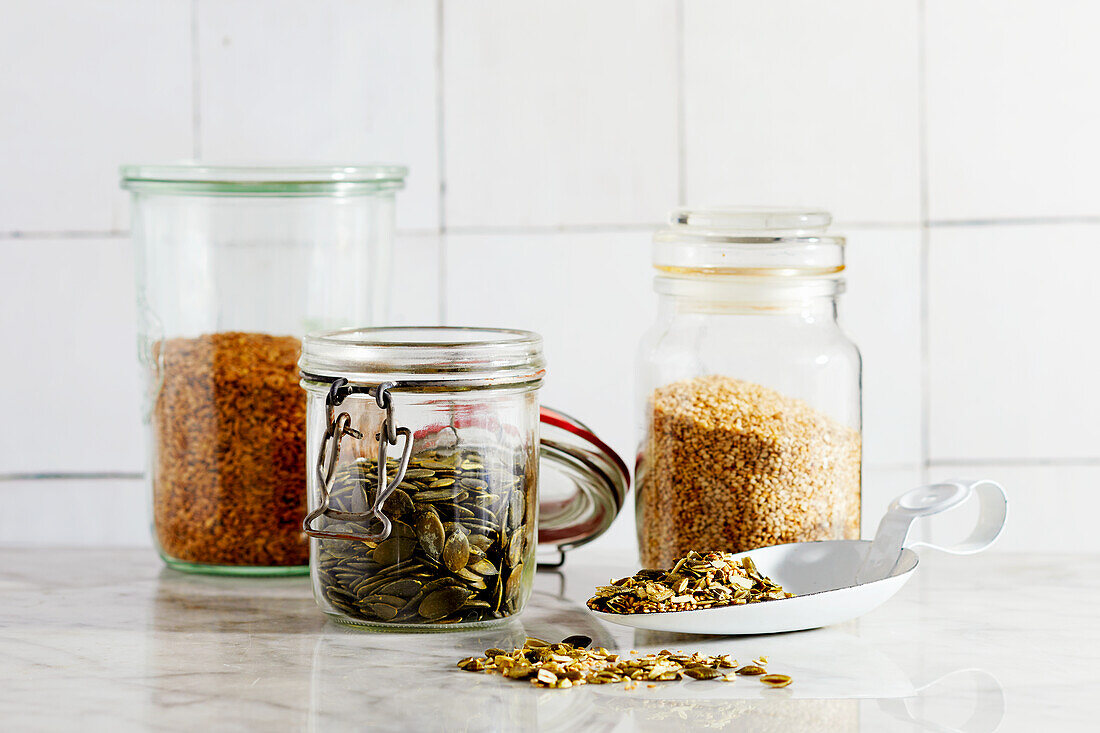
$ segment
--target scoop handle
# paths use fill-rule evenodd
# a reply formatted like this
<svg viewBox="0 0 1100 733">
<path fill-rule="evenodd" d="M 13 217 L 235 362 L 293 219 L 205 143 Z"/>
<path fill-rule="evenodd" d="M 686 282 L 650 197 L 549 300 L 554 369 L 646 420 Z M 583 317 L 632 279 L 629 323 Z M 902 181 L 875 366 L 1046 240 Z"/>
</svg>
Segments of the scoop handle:
<svg viewBox="0 0 1100 733">
<path fill-rule="evenodd" d="M 914 542 L 913 547 L 924 546 L 954 554 L 973 554 L 991 545 L 1001 535 L 1007 516 L 1007 498 L 1003 488 L 992 480 L 950 480 L 913 489 L 896 498 L 882 519 L 864 562 L 856 576 L 856 583 L 872 582 L 888 577 L 896 565 L 913 521 L 919 517 L 937 514 L 958 507 L 976 494 L 980 502 L 979 518 L 971 534 L 961 542 L 948 546 L 925 542 Z"/>
</svg>

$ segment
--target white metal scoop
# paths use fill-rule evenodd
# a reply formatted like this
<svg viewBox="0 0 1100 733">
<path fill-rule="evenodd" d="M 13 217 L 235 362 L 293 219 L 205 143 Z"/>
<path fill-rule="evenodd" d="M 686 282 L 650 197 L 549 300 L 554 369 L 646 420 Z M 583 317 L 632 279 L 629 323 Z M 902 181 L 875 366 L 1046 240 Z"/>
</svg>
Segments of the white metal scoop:
<svg viewBox="0 0 1100 733">
<path fill-rule="evenodd" d="M 973 554 L 990 546 L 1001 533 L 1007 516 L 1007 498 L 1002 487 L 993 481 L 951 480 L 912 489 L 894 500 L 881 521 L 873 541 L 849 540 L 794 543 L 763 548 L 737 555 L 751 557 L 760 572 L 796 595 L 791 598 L 742 605 L 687 611 L 641 614 L 593 613 L 602 620 L 628 626 L 668 632 L 714 634 L 756 634 L 786 632 L 821 627 L 853 619 L 879 606 L 897 592 L 912 575 L 918 564 L 918 555 L 910 548 L 924 546 L 954 554 Z M 954 509 L 976 496 L 980 503 L 979 519 L 969 537 L 958 544 L 946 547 L 920 541 L 903 546 L 914 519 Z"/>
</svg>

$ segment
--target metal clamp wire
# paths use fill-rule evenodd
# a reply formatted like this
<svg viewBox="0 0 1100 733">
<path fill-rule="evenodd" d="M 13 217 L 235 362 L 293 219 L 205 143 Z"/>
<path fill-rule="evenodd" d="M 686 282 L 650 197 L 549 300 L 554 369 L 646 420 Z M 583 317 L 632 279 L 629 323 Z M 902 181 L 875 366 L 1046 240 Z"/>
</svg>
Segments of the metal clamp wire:
<svg viewBox="0 0 1100 733">
<path fill-rule="evenodd" d="M 365 541 L 381 541 L 390 535 L 392 523 L 382 510 L 384 503 L 403 480 L 408 467 L 414 441 L 411 429 L 396 427 L 392 399 L 388 390 L 395 385 L 388 381 L 372 387 L 351 386 L 346 379 L 338 378 L 332 382 L 326 401 L 328 423 L 321 443 L 317 464 L 317 475 L 322 500 L 319 506 L 303 520 L 302 528 L 310 537 Z M 363 434 L 351 426 L 349 413 L 343 411 L 333 419 L 334 407 L 340 405 L 350 394 L 367 394 L 373 396 L 377 404 L 385 413 L 377 439 L 379 443 L 378 468 L 378 489 L 369 511 L 364 513 L 339 511 L 330 507 L 331 487 L 340 450 L 340 441 L 345 435 L 362 440 Z M 322 515 L 332 519 L 355 521 L 377 521 L 382 525 L 381 532 L 362 534 L 341 533 L 312 529 L 312 521 Z M 405 441 L 393 481 L 388 480 L 387 449 L 397 444 L 399 436 Z"/>
</svg>

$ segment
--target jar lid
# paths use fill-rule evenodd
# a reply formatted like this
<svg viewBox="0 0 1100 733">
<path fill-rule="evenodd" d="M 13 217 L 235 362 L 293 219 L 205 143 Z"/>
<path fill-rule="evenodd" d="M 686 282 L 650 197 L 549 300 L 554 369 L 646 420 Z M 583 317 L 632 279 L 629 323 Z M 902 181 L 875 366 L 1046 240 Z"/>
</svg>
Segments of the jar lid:
<svg viewBox="0 0 1100 733">
<path fill-rule="evenodd" d="M 554 547 L 562 554 L 593 540 L 608 529 L 623 507 L 630 484 L 630 474 L 622 458 L 578 419 L 544 406 L 541 410 L 541 456 L 539 490 L 539 516 L 538 539 L 540 545 Z"/>
<path fill-rule="evenodd" d="M 522 383 L 541 380 L 546 372 L 541 337 L 532 331 L 462 327 L 378 327 L 345 329 L 309 334 L 303 339 L 299 367 L 304 374 L 326 380 L 344 378 L 353 383 L 375 384 L 383 381 L 479 385 Z"/>
<path fill-rule="evenodd" d="M 670 274 L 785 275 L 820 276 L 838 273 L 844 270 L 844 237 L 825 234 L 833 218 L 827 212 L 813 209 L 745 207 L 714 207 L 673 210 L 669 215 L 670 226 L 654 235 L 653 263 L 656 268 Z"/>
<path fill-rule="evenodd" d="M 171 194 L 273 196 L 348 195 L 365 194 L 402 189 L 408 170 L 405 166 L 385 164 L 341 165 L 277 165 L 231 164 L 213 165 L 190 161 L 176 163 L 121 166 L 122 188 L 133 191 Z"/>
</svg>

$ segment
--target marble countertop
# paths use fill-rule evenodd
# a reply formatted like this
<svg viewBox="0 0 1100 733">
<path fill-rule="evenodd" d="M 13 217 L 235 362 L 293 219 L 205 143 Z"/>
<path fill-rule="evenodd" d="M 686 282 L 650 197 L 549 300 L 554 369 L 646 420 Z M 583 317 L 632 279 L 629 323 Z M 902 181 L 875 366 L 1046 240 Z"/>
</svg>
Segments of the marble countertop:
<svg viewBox="0 0 1100 733">
<path fill-rule="evenodd" d="M 0 549 L 0 728 L 7 730 L 208 730 L 212 729 L 486 731 L 537 730 L 656 731 L 732 727 L 740 731 L 1095 730 L 1100 684 L 1100 557 L 989 554 L 965 558 L 926 554 L 913 580 L 887 604 L 856 621 L 820 630 L 760 637 L 675 636 L 606 625 L 589 614 L 582 604 L 594 584 L 628 573 L 628 567 L 578 565 L 539 575 L 530 605 L 518 619 L 496 630 L 431 634 L 368 633 L 328 622 L 311 599 L 307 579 L 235 579 L 183 574 L 165 569 L 151 551 Z M 608 649 L 650 651 L 668 648 L 769 658 L 769 671 L 793 675 L 792 686 L 774 691 L 748 678 L 732 683 L 689 681 L 625 690 L 621 684 L 550 690 L 456 669 L 456 660 L 491 647 L 510 647 L 529 635 L 554 640 L 581 632 Z"/>
</svg>

